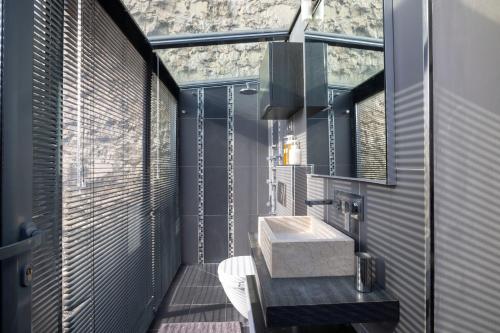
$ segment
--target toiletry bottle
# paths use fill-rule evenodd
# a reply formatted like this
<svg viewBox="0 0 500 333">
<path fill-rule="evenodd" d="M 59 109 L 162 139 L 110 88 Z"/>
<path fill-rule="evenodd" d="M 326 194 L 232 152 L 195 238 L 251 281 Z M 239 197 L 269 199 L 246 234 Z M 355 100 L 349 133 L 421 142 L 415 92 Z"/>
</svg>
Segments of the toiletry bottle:
<svg viewBox="0 0 500 333">
<path fill-rule="evenodd" d="M 291 165 L 300 165 L 301 163 L 301 151 L 299 143 L 297 140 L 292 140 L 289 146 L 288 153 L 288 163 Z"/>
<path fill-rule="evenodd" d="M 287 165 L 288 163 L 288 143 L 285 143 L 283 146 L 283 165 Z"/>
<path fill-rule="evenodd" d="M 285 141 L 283 145 L 283 165 L 289 165 L 290 151 L 290 149 L 291 143 L 294 138 L 294 136 L 292 135 L 286 135 L 284 139 Z"/>
</svg>

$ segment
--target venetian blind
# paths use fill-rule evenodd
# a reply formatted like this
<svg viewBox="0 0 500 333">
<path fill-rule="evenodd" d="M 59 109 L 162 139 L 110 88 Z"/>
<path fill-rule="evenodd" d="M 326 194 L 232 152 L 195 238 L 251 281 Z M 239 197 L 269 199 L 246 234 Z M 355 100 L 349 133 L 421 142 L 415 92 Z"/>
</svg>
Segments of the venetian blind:
<svg viewBox="0 0 500 333">
<path fill-rule="evenodd" d="M 32 332 L 57 332 L 61 325 L 61 198 L 60 187 L 61 183 L 60 168 L 61 111 L 62 95 L 63 19 L 63 0 L 34 0 L 33 67 L 33 194 L 32 202 L 33 212 L 33 221 L 37 228 L 44 231 L 44 243 L 33 251 L 32 317 Z"/>
<path fill-rule="evenodd" d="M 178 222 L 177 186 L 176 130 L 177 104 L 175 99 L 164 84 L 159 80 L 157 76 L 153 75 L 152 85 L 151 114 L 151 145 L 150 149 L 151 163 L 151 187 L 152 221 L 154 229 L 153 239 L 154 243 L 153 249 L 154 265 L 153 269 L 155 273 L 154 282 L 154 292 L 157 300 L 161 300 L 174 276 L 176 268 L 180 262 L 178 247 L 179 230 L 176 230 Z"/>
<path fill-rule="evenodd" d="M 160 123 L 152 123 L 156 118 L 152 106 L 154 100 L 151 68 L 111 18 L 96 0 L 66 0 L 63 136 L 63 327 L 66 332 L 138 332 L 146 329 L 153 315 L 153 307 L 157 305 L 165 292 L 156 290 L 163 281 L 162 266 L 169 253 L 162 253 L 162 213 L 173 208 L 168 200 L 169 191 L 176 191 L 163 177 L 172 177 L 168 167 L 175 156 L 175 118 L 175 99 L 166 91 L 160 93 Z M 159 128 L 160 138 L 159 162 L 155 162 L 156 145 L 154 127 Z"/>
<path fill-rule="evenodd" d="M 385 96 L 385 92 L 382 91 L 356 104 L 356 177 L 359 178 L 385 180 L 387 172 L 386 169 L 386 146 L 387 142 L 386 137 Z"/>
</svg>

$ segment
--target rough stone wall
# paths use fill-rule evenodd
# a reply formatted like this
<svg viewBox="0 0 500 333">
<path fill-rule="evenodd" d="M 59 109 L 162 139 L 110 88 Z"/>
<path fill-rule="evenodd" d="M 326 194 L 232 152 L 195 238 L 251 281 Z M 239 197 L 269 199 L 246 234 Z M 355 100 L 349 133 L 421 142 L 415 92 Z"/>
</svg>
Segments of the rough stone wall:
<svg viewBox="0 0 500 333">
<path fill-rule="evenodd" d="M 322 0 L 325 2 L 324 7 L 324 14 L 323 18 L 318 16 L 319 11 L 316 12 L 314 17 L 307 27 L 308 30 L 324 32 L 383 39 L 383 0 Z M 384 68 L 384 57 L 382 52 L 359 50 L 335 47 L 328 47 L 328 80 L 330 84 L 335 84 L 349 86 L 354 86 L 365 80 Z"/>
<path fill-rule="evenodd" d="M 172 35 L 243 30 L 288 29 L 300 5 L 300 1 L 296 0 L 150 0 L 123 0 L 129 11 L 145 34 L 149 36 L 162 35 Z M 249 44 L 226 45 L 165 50 L 159 53 L 163 61 L 178 82 L 183 82 L 240 77 L 257 76 L 259 67 L 265 48 L 266 43 L 253 43 Z"/>
<path fill-rule="evenodd" d="M 300 0 L 126 0 L 122 0 L 144 33 L 148 36 L 190 34 L 223 31 L 273 29 L 288 29 L 300 5 Z M 175 49 L 159 51 L 160 57 L 179 83 L 227 78 L 256 76 L 266 47 L 266 43 L 250 43 L 248 44 L 224 45 Z M 382 0 L 325 0 L 324 19 L 311 21 L 307 29 L 312 30 L 353 35 L 366 37 L 383 38 L 383 28 L 382 21 L 383 5 Z M 382 53 L 352 50 L 343 50 L 341 53 L 337 47 L 328 49 L 329 82 L 350 86 L 365 79 L 383 68 L 383 57 Z"/>
<path fill-rule="evenodd" d="M 324 16 L 322 21 L 318 16 L 316 11 L 313 21 L 311 21 L 307 28 L 309 30 L 351 35 L 363 37 L 383 38 L 383 23 L 382 19 L 383 13 L 383 0 L 322 0 L 325 2 L 324 7 Z"/>
<path fill-rule="evenodd" d="M 349 87 L 355 86 L 374 75 L 384 68 L 384 56 L 383 52 L 366 50 L 353 49 L 329 46 L 327 50 L 328 79 L 328 83 L 338 85 Z"/>
<path fill-rule="evenodd" d="M 249 43 L 244 44 L 221 45 L 175 49 L 162 50 L 158 52 L 163 62 L 179 83 L 185 82 L 209 80 L 215 79 L 257 76 L 267 43 Z"/>
</svg>

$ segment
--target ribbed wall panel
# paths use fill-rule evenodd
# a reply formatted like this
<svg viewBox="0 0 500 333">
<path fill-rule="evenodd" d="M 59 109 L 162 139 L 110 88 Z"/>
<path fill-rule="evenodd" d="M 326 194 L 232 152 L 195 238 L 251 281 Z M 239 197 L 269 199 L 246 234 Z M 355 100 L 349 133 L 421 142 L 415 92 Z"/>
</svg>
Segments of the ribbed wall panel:
<svg viewBox="0 0 500 333">
<path fill-rule="evenodd" d="M 62 69 L 63 45 L 63 0 L 34 0 L 34 7 L 33 80 L 33 221 L 39 229 L 45 231 L 45 239 L 42 245 L 34 250 L 33 255 L 32 319 L 32 332 L 56 332 L 60 329 L 61 317 L 61 231 L 60 218 L 61 214 L 60 139 L 61 135 Z"/>
<path fill-rule="evenodd" d="M 152 319 L 153 309 L 162 299 L 178 266 L 175 261 L 175 248 L 170 240 L 174 236 L 177 218 L 176 197 L 176 100 L 163 83 L 155 85 L 151 67 L 96 0 L 66 0 L 65 41 L 63 152 L 63 330 L 70 332 L 136 332 L 144 330 Z"/>
<path fill-rule="evenodd" d="M 365 199 L 365 212 L 360 234 L 352 234 L 351 236 L 361 241 L 362 251 L 366 250 L 378 257 L 377 278 L 379 284 L 383 286 L 400 301 L 400 320 L 397 326 L 383 329 L 393 332 L 424 332 L 426 323 L 425 244 L 425 196 L 423 163 L 418 159 L 424 147 L 423 135 L 410 135 L 417 129 L 423 130 L 424 123 L 423 110 L 423 85 L 419 83 L 397 92 L 395 98 L 395 116 L 396 164 L 408 168 L 397 168 L 397 185 L 393 187 L 335 179 L 308 178 L 308 197 L 313 198 L 333 198 L 336 190 L 363 195 Z M 333 206 L 308 208 L 308 213 L 324 220 L 339 229 L 344 229 L 344 216 Z M 370 331 L 382 330 L 380 325 L 372 324 L 363 324 Z"/>
<path fill-rule="evenodd" d="M 474 2 L 441 0 L 433 1 L 432 52 L 434 67 L 433 78 L 434 208 L 434 314 L 435 332 L 449 333 L 484 332 L 500 332 L 500 326 L 500 223 L 500 166 L 500 97 L 498 93 L 500 48 L 497 42 L 490 42 L 499 38 L 500 1 L 482 1 Z"/>
</svg>

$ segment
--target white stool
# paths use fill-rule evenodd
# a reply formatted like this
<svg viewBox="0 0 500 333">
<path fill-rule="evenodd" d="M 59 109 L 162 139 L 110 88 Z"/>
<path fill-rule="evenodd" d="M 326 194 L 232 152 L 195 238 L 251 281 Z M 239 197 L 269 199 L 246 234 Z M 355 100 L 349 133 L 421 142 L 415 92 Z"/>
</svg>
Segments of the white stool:
<svg viewBox="0 0 500 333">
<path fill-rule="evenodd" d="M 246 293 L 246 275 L 255 275 L 253 260 L 251 256 L 237 256 L 225 260 L 220 263 L 218 267 L 218 277 L 227 296 L 235 308 L 243 317 L 248 318 L 249 304 Z"/>
</svg>

